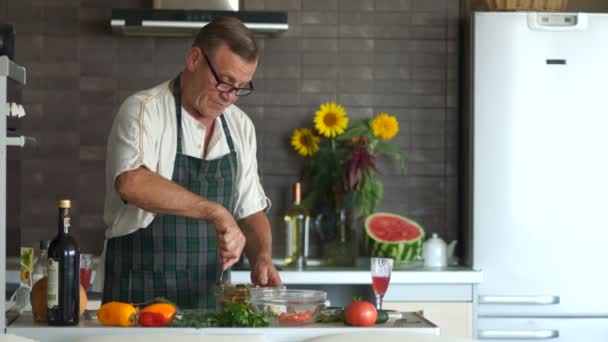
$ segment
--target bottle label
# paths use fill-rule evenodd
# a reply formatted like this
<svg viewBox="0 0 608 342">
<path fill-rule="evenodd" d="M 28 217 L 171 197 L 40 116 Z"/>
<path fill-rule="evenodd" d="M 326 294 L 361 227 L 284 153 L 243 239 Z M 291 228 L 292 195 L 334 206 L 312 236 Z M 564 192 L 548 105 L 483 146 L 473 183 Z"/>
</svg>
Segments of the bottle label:
<svg viewBox="0 0 608 342">
<path fill-rule="evenodd" d="M 59 261 L 55 261 L 54 259 L 50 258 L 48 260 L 48 277 L 47 300 L 47 308 L 51 309 L 52 308 L 58 306 L 59 302 L 58 300 L 59 290 Z"/>
<path fill-rule="evenodd" d="M 292 218 L 288 216 L 284 216 L 285 226 L 285 254 L 286 258 L 290 258 L 290 259 L 294 256 L 295 250 L 294 246 L 298 243 L 293 239 L 296 237 L 293 232 L 294 228 L 294 223 Z"/>
</svg>

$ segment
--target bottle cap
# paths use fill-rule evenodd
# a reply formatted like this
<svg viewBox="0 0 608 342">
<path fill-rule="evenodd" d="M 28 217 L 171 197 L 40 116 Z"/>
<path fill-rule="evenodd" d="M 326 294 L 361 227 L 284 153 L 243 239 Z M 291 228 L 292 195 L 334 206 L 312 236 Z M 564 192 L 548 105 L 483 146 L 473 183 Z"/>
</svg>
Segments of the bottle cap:
<svg viewBox="0 0 608 342">
<path fill-rule="evenodd" d="M 58 205 L 60 209 L 61 208 L 71 208 L 71 200 L 60 200 Z"/>
<path fill-rule="evenodd" d="M 40 245 L 39 245 L 41 250 L 46 249 L 48 249 L 50 244 L 50 241 L 48 240 L 40 240 Z"/>
</svg>

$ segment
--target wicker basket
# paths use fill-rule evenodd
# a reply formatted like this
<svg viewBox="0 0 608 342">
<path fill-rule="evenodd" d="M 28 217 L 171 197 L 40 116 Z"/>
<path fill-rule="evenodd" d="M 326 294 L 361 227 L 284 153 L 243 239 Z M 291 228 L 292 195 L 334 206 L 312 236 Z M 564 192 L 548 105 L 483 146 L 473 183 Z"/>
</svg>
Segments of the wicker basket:
<svg viewBox="0 0 608 342">
<path fill-rule="evenodd" d="M 552 11 L 556 11 L 565 10 L 567 7 L 568 0 L 485 0 L 488 10 L 529 10 Z"/>
</svg>

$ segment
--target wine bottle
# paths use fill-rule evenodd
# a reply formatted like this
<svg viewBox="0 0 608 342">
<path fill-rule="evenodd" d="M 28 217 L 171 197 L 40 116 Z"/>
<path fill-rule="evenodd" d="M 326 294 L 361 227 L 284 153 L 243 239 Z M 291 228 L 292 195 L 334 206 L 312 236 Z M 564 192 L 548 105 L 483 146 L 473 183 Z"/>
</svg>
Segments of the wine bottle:
<svg viewBox="0 0 608 342">
<path fill-rule="evenodd" d="M 285 266 L 294 266 L 299 269 L 306 267 L 309 250 L 309 235 L 310 217 L 308 212 L 301 204 L 301 185 L 299 181 L 294 184 L 293 196 L 294 201 L 284 217 L 286 233 L 286 243 L 285 245 L 286 251 Z"/>
<path fill-rule="evenodd" d="M 47 308 L 48 324 L 54 326 L 76 325 L 79 321 L 80 294 L 79 296 L 80 286 L 79 281 L 80 253 L 77 244 L 69 232 L 71 224 L 70 212 L 71 204 L 71 200 L 61 200 L 59 203 L 58 234 L 50 243 L 48 251 L 48 263 L 47 267 L 48 277 Z"/>
</svg>

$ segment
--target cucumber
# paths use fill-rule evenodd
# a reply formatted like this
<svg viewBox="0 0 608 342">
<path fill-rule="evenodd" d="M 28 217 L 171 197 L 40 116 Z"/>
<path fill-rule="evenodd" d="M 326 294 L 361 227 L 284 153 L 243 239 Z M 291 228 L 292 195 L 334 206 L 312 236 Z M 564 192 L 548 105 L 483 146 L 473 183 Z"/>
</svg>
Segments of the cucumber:
<svg viewBox="0 0 608 342">
<path fill-rule="evenodd" d="M 385 310 L 378 310 L 377 313 L 377 317 L 375 322 L 376 324 L 383 323 L 387 322 L 389 318 L 389 315 L 387 311 Z"/>
<path fill-rule="evenodd" d="M 402 313 L 398 311 L 394 310 L 377 310 L 377 318 L 375 322 L 376 324 L 383 323 L 387 322 L 390 319 L 396 320 L 397 319 L 401 319 L 402 317 Z"/>
</svg>

